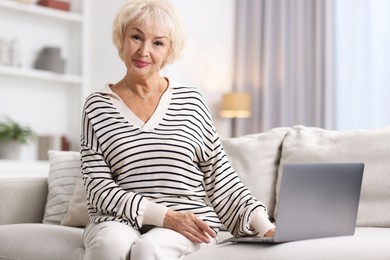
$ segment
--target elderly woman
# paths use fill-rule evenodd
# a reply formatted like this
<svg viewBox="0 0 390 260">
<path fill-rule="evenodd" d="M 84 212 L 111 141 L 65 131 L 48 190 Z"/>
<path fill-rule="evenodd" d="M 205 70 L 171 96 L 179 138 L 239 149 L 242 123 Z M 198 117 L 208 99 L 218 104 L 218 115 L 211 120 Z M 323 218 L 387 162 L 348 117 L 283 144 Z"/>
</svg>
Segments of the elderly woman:
<svg viewBox="0 0 390 260">
<path fill-rule="evenodd" d="M 127 69 L 123 78 L 114 84 L 108 84 L 102 89 L 87 98 L 83 112 L 81 140 L 82 171 L 87 196 L 90 222 L 84 231 L 85 259 L 177 259 L 201 248 L 216 244 L 216 234 L 223 223 L 234 236 L 252 235 L 273 236 L 274 225 L 268 219 L 265 206 L 253 197 L 232 168 L 224 152 L 207 107 L 197 88 L 182 85 L 160 75 L 161 69 L 179 58 L 183 47 L 183 35 L 179 17 L 174 7 L 166 0 L 132 0 L 121 7 L 114 21 L 113 30 L 113 41 Z"/>
</svg>

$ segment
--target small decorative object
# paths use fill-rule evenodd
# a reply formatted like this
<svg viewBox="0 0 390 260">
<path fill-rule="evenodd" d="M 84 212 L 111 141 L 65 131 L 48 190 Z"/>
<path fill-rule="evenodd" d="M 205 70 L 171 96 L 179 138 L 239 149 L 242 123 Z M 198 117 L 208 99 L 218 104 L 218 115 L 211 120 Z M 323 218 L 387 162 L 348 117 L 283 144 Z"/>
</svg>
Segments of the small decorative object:
<svg viewBox="0 0 390 260">
<path fill-rule="evenodd" d="M 0 38 L 0 65 L 5 66 L 10 66 L 11 64 L 10 50 L 11 48 L 11 42 L 5 38 Z"/>
<path fill-rule="evenodd" d="M 48 151 L 50 150 L 63 151 L 69 151 L 70 147 L 69 146 L 69 141 L 67 137 L 63 135 L 57 136 L 59 135 L 41 135 L 37 137 L 38 141 L 38 160 L 48 160 Z"/>
<path fill-rule="evenodd" d="M 21 126 L 13 120 L 9 118 L 0 123 L 0 158 L 5 159 L 17 159 L 19 158 L 21 146 L 31 140 L 35 139 L 35 134 L 30 128 Z"/>
<path fill-rule="evenodd" d="M 70 9 L 70 2 L 65 0 L 39 0 L 37 4 L 43 6 L 58 9 L 65 11 L 69 11 Z"/>
<path fill-rule="evenodd" d="M 20 46 L 18 39 L 14 38 L 11 40 L 10 47 L 10 62 L 11 66 L 16 67 L 21 67 Z"/>
<path fill-rule="evenodd" d="M 20 46 L 19 42 L 17 38 L 13 38 L 9 40 L 5 38 L 0 38 L 0 65 L 5 66 L 21 67 L 20 52 Z"/>
<path fill-rule="evenodd" d="M 64 73 L 65 61 L 65 60 L 61 58 L 61 49 L 58 47 L 44 47 L 40 52 L 34 66 L 36 69 L 43 70 L 51 71 L 57 73 Z"/>
</svg>

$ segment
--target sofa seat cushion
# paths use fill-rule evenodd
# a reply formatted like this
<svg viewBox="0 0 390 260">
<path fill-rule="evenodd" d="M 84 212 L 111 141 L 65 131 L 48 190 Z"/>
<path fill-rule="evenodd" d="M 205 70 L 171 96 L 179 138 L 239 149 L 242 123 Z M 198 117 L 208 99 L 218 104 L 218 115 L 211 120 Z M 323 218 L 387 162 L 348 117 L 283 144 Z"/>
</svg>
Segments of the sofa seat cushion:
<svg viewBox="0 0 390 260">
<path fill-rule="evenodd" d="M 71 259 L 73 260 L 82 259 L 84 255 L 84 248 L 82 238 L 83 229 L 56 225 L 35 223 L 33 224 L 22 224 L 0 225 L 0 259 L 38 260 L 66 260 Z"/>
<path fill-rule="evenodd" d="M 337 237 L 299 241 L 269 245 L 271 244 L 228 243 L 205 249 L 194 253 L 185 257 L 184 260 L 213 259 L 235 260 L 239 258 L 243 260 L 278 259 L 321 259 L 325 260 L 344 259 L 390 259 L 390 247 L 388 246 L 390 234 L 390 228 L 365 228 L 357 228 L 354 236 Z"/>
</svg>

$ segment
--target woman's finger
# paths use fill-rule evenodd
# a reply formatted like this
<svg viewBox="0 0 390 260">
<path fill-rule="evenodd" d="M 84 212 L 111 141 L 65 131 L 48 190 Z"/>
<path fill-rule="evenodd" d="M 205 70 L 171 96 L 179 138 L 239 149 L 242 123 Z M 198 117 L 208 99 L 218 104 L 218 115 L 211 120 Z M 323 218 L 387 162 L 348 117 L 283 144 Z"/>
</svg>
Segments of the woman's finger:
<svg viewBox="0 0 390 260">
<path fill-rule="evenodd" d="M 170 211 L 166 213 L 166 217 L 164 220 L 164 227 L 172 229 L 180 233 L 195 243 L 208 243 L 210 236 L 215 238 L 216 234 L 207 224 L 192 213 L 186 212 L 178 212 Z"/>
<path fill-rule="evenodd" d="M 208 226 L 205 222 L 198 218 L 197 217 L 195 223 L 202 232 L 207 234 L 211 237 L 215 238 L 216 236 L 216 235 L 215 231 Z"/>
<path fill-rule="evenodd" d="M 205 233 L 201 230 L 199 228 L 189 227 L 189 229 L 185 231 L 189 234 L 191 234 L 192 237 L 196 239 L 194 240 L 190 240 L 196 243 L 209 243 L 209 238 L 206 233 Z"/>
</svg>

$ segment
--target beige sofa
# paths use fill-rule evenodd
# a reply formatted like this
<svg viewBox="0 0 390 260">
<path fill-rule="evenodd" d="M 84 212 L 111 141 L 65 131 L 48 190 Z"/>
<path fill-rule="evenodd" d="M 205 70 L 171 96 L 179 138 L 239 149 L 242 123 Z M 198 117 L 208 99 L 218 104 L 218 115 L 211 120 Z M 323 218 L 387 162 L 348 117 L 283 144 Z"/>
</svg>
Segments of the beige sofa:
<svg viewBox="0 0 390 260">
<path fill-rule="evenodd" d="M 277 201 L 280 170 L 285 163 L 294 162 L 365 162 L 365 169 L 355 235 L 284 243 L 275 245 L 243 244 L 223 244 L 194 253 L 183 258 L 188 260 L 211 259 L 347 259 L 390 259 L 390 127 L 366 130 L 336 131 L 329 131 L 322 129 L 296 126 L 289 128 L 276 128 L 263 133 L 223 140 L 223 145 L 230 160 L 244 183 L 249 187 L 253 194 L 268 205 L 269 212 L 272 218 Z M 57 259 L 82 259 L 84 252 L 82 241 L 82 228 L 72 226 L 83 226 L 87 220 L 82 197 L 77 160 L 78 153 L 52 152 L 50 160 L 51 167 L 48 179 L 0 179 L 0 259 Z M 68 181 L 67 185 L 58 185 L 66 190 L 55 191 L 58 180 L 65 175 Z M 225 230 L 218 233 L 220 241 L 230 236 Z M 61 201 L 53 201 L 62 194 L 64 195 Z M 336 219 L 338 212 L 333 212 Z"/>
</svg>

